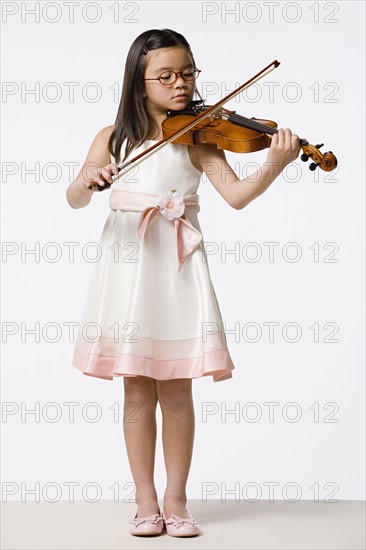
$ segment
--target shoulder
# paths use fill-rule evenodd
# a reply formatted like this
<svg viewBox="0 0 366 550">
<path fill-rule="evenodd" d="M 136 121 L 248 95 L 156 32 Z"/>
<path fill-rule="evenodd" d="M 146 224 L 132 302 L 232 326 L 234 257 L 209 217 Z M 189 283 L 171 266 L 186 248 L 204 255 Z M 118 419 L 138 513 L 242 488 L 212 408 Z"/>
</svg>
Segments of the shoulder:
<svg viewBox="0 0 366 550">
<path fill-rule="evenodd" d="M 97 133 L 96 138 L 103 142 L 108 143 L 110 137 L 115 128 L 115 125 L 110 125 L 103 128 Z"/>
<path fill-rule="evenodd" d="M 91 144 L 88 152 L 87 157 L 85 162 L 94 162 L 99 165 L 104 166 L 110 163 L 111 159 L 110 154 L 108 148 L 108 142 L 111 135 L 114 129 L 114 125 L 110 125 L 105 127 L 98 131 L 93 140 Z"/>
<path fill-rule="evenodd" d="M 109 139 L 116 125 L 111 125 L 102 128 L 95 136 L 91 146 L 92 151 L 98 151 L 99 154 L 107 154 L 108 150 L 108 145 Z"/>
<path fill-rule="evenodd" d="M 205 167 L 207 167 L 208 163 L 217 162 L 222 162 L 226 163 L 226 159 L 224 151 L 211 144 L 200 144 L 188 148 L 191 160 L 193 165 L 201 172 L 205 172 Z"/>
</svg>

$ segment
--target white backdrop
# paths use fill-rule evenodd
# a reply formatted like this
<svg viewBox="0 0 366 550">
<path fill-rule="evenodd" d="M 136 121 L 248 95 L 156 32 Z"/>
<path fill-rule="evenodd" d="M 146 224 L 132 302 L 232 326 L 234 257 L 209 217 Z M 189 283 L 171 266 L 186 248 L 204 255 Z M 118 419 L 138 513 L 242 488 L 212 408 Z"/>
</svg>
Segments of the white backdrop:
<svg viewBox="0 0 366 550">
<path fill-rule="evenodd" d="M 74 483 L 74 499 L 121 499 L 131 503 L 133 488 L 122 431 L 123 380 L 106 381 L 85 376 L 71 366 L 74 339 L 84 303 L 93 268 L 94 249 L 87 243 L 98 243 L 108 211 L 109 191 L 94 196 L 88 208 L 71 210 L 64 193 L 76 175 L 98 130 L 115 122 L 126 54 L 134 38 L 149 28 L 171 28 L 186 35 L 202 73 L 197 86 L 210 105 L 277 58 L 281 63 L 276 71 L 226 106 L 244 115 L 274 120 L 315 144 L 325 142 L 322 151 L 332 150 L 339 160 L 339 169 L 329 174 L 311 171 L 298 157 L 262 196 L 240 211 L 232 210 L 204 177 L 199 188 L 201 205 L 200 220 L 209 256 L 210 270 L 228 335 L 228 345 L 236 368 L 232 379 L 214 384 L 210 376 L 192 381 L 196 413 L 196 437 L 187 498 L 256 499 L 364 499 L 364 371 L 363 367 L 364 303 L 364 106 L 364 2 L 80 2 L 2 2 L 3 62 L 2 106 L 3 136 L 2 146 L 3 334 L 2 388 L 3 500 L 68 500 Z M 248 155 L 226 154 L 241 178 L 255 170 L 266 158 L 267 150 Z M 166 481 L 161 442 L 161 415 L 158 407 L 159 430 L 155 481 L 161 499 Z"/>
</svg>

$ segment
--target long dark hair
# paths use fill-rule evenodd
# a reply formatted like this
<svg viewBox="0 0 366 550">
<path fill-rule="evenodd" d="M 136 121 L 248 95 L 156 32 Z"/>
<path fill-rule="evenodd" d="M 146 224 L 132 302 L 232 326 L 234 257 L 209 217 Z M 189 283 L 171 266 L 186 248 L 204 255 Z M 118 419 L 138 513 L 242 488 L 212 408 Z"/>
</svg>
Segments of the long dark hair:
<svg viewBox="0 0 366 550">
<path fill-rule="evenodd" d="M 121 98 L 115 122 L 115 127 L 109 138 L 108 149 L 117 164 L 121 161 L 120 155 L 123 142 L 127 140 L 123 161 L 135 147 L 139 146 L 145 141 L 151 127 L 157 126 L 155 122 L 146 111 L 144 97 L 144 77 L 146 65 L 146 53 L 151 50 L 179 45 L 187 49 L 192 58 L 195 67 L 195 61 L 190 46 L 184 36 L 170 29 L 152 29 L 141 34 L 135 39 L 129 50 L 126 61 Z M 196 87 L 194 92 L 201 97 Z"/>
</svg>

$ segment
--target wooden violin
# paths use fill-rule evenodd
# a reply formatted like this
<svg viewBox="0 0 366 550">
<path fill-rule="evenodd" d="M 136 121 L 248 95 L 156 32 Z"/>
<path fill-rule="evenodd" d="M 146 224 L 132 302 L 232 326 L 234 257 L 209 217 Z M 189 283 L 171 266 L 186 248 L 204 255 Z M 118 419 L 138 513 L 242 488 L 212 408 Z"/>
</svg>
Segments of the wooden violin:
<svg viewBox="0 0 366 550">
<path fill-rule="evenodd" d="M 178 144 L 195 145 L 203 143 L 214 144 L 217 148 L 239 153 L 255 152 L 270 146 L 271 140 L 270 136 L 278 132 L 276 122 L 269 120 L 262 120 L 253 117 L 249 118 L 239 115 L 234 111 L 229 111 L 222 108 L 220 112 L 202 119 L 193 128 L 172 142 Z M 186 109 L 179 111 L 167 111 L 168 118 L 163 121 L 162 126 L 164 137 L 170 137 L 183 128 L 199 114 L 209 108 L 203 105 L 203 101 L 193 101 Z M 318 167 L 325 171 L 332 171 L 337 165 L 337 159 L 331 151 L 322 153 L 318 150 L 325 144 L 312 145 L 305 139 L 300 139 L 299 144 L 303 151 L 300 159 L 305 162 L 310 158 L 314 161 L 309 165 L 309 170 L 314 170 Z"/>
</svg>

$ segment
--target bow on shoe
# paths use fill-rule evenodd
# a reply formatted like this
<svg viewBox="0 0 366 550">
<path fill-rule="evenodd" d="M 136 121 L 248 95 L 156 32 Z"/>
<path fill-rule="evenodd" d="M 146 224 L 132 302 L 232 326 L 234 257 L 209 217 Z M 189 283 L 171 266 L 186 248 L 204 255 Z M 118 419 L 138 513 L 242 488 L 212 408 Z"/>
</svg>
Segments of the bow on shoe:
<svg viewBox="0 0 366 550">
<path fill-rule="evenodd" d="M 133 525 L 137 527 L 142 524 L 146 522 L 154 524 L 158 524 L 161 520 L 162 522 L 162 518 L 160 514 L 156 514 L 145 518 L 135 518 L 131 521 L 129 522 Z"/>
<path fill-rule="evenodd" d="M 180 518 L 180 517 L 173 514 L 172 514 L 169 519 L 170 520 L 166 520 L 166 525 L 170 525 L 173 524 L 177 529 L 185 524 L 189 524 L 193 527 L 197 527 L 198 526 L 198 522 L 193 518 Z"/>
<path fill-rule="evenodd" d="M 178 265 L 178 273 L 181 271 L 183 264 L 187 257 L 199 244 L 202 240 L 202 234 L 190 223 L 180 217 L 176 217 L 170 220 L 174 222 L 177 239 Z M 139 236 L 143 242 L 148 223 L 160 212 L 159 206 L 151 206 L 142 211 L 139 222 L 137 227 Z"/>
</svg>

